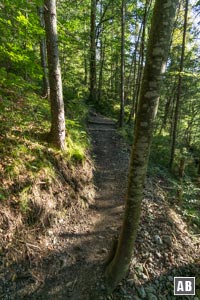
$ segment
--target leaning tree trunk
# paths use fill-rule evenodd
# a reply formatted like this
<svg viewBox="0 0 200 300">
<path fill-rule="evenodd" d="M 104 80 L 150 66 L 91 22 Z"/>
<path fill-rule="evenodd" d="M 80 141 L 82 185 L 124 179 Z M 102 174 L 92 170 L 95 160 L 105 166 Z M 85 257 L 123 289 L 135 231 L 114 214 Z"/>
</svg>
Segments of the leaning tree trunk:
<svg viewBox="0 0 200 300">
<path fill-rule="evenodd" d="M 50 92 L 49 80 L 48 75 L 47 55 L 46 48 L 46 40 L 44 36 L 42 36 L 40 40 L 40 48 L 41 64 L 43 72 L 43 81 L 42 92 L 42 96 L 46 98 L 49 98 Z M 38 7 L 38 12 L 40 20 L 40 24 L 43 29 L 45 28 L 44 13 L 44 8 L 42 7 Z"/>
<path fill-rule="evenodd" d="M 136 124 L 134 141 L 132 150 L 129 174 L 128 187 L 126 198 L 126 204 L 123 224 L 115 254 L 114 255 L 106 270 L 106 283 L 108 292 L 111 292 L 127 273 L 132 255 L 135 242 L 138 225 L 140 218 L 141 205 L 144 181 L 146 174 L 148 162 L 154 122 L 158 106 L 161 82 L 162 75 L 165 69 L 170 41 L 174 20 L 178 0 L 156 0 L 153 14 L 150 34 L 147 51 L 146 63 L 143 76 Z"/>
<path fill-rule="evenodd" d="M 65 117 L 63 97 L 62 86 L 61 71 L 59 59 L 58 41 L 57 30 L 56 2 L 56 0 L 44 0 L 45 10 L 45 26 L 46 34 L 47 50 L 49 73 L 50 92 L 51 114 L 51 130 L 50 134 L 51 141 L 56 148 L 63 150 L 65 149 Z"/>
</svg>

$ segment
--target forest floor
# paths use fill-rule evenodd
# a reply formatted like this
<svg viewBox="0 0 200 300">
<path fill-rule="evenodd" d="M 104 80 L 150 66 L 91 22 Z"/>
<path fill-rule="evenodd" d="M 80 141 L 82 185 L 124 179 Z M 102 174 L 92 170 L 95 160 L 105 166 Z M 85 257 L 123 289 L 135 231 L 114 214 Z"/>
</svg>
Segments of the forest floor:
<svg viewBox="0 0 200 300">
<path fill-rule="evenodd" d="M 142 215 L 136 243 L 136 246 L 127 278 L 118 286 L 112 295 L 105 296 L 105 286 L 102 275 L 105 267 L 105 262 L 112 245 L 112 241 L 118 234 L 122 221 L 128 167 L 130 151 L 125 143 L 117 132 L 115 123 L 101 115 L 91 114 L 88 123 L 88 129 L 91 136 L 93 146 L 92 155 L 95 163 L 94 180 L 96 192 L 94 201 L 84 210 L 72 210 L 70 218 L 62 218 L 51 228 L 47 230 L 47 234 L 49 242 L 47 246 L 49 250 L 45 256 L 41 254 L 37 245 L 34 250 L 38 253 L 38 261 L 25 261 L 3 268 L 4 274 L 0 273 L 3 284 L 0 288 L 0 299 L 15 300 L 27 300 L 31 299 L 38 300 L 62 300 L 66 299 L 77 300 L 96 300 L 111 299 L 118 300 L 127 299 L 138 300 L 142 299 L 151 300 L 172 300 L 177 298 L 173 294 L 173 276 L 196 276 L 196 296 L 179 296 L 179 300 L 191 299 L 200 300 L 200 236 L 189 230 L 181 215 L 168 204 L 163 187 L 166 183 L 164 178 L 147 178 L 142 208 Z M 31 248 L 35 245 L 27 245 Z"/>
</svg>

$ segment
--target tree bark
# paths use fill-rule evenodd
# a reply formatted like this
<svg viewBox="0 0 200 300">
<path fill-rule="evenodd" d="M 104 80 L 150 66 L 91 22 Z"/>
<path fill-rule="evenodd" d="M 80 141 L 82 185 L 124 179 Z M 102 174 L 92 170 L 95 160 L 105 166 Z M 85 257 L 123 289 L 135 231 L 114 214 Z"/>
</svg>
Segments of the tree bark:
<svg viewBox="0 0 200 300">
<path fill-rule="evenodd" d="M 135 105 L 134 109 L 135 115 L 136 117 L 137 115 L 137 112 L 139 99 L 141 86 L 142 82 L 142 78 L 144 69 L 145 51 L 145 38 L 147 19 L 148 11 L 151 7 L 151 0 L 149 4 L 149 0 L 146 0 L 145 4 L 143 20 L 142 25 L 142 33 L 140 49 L 140 56 L 138 70 L 137 83 L 136 88 L 135 101 L 134 99 Z M 135 116 L 135 122 L 136 124 L 136 118 Z M 149 5 L 149 7 L 147 6 Z"/>
<path fill-rule="evenodd" d="M 124 54 L 125 38 L 125 0 L 122 0 L 121 7 L 121 75 L 120 94 L 120 100 L 121 98 L 120 107 L 120 116 L 119 123 L 120 127 L 122 127 L 124 123 L 124 93 L 125 77 L 125 73 L 124 75 L 125 69 L 125 58 Z"/>
<path fill-rule="evenodd" d="M 42 92 L 42 96 L 46 98 L 49 98 L 50 94 L 50 90 L 48 74 L 47 54 L 46 49 L 47 51 L 46 44 L 46 40 L 44 36 L 42 36 L 40 42 L 40 48 L 41 64 L 43 72 L 43 79 Z M 38 7 L 38 11 L 40 22 L 40 24 L 42 28 L 45 28 L 44 13 L 44 8 L 42 7 Z"/>
<path fill-rule="evenodd" d="M 123 224 L 114 258 L 107 267 L 106 272 L 106 284 L 108 293 L 110 293 L 127 273 L 132 255 L 133 249 L 135 242 L 137 230 L 140 218 L 141 205 L 144 181 L 146 174 L 148 162 L 154 122 L 158 107 L 159 97 L 162 75 L 165 70 L 171 35 L 173 27 L 175 14 L 178 0 L 156 0 L 153 14 L 150 34 L 147 51 L 146 63 L 143 76 L 136 124 L 134 140 L 131 157 L 129 173 L 128 186 L 126 197 L 126 203 Z"/>
<path fill-rule="evenodd" d="M 84 44 L 84 82 L 85 86 L 88 86 L 88 60 L 89 62 L 88 52 L 87 41 L 85 37 L 84 41 L 85 39 Z M 87 36 L 87 24 L 85 20 L 84 25 L 84 35 Z M 84 11 L 84 15 L 86 14 Z"/>
<path fill-rule="evenodd" d="M 182 46 L 181 55 L 180 66 L 179 70 L 178 81 L 177 94 L 175 107 L 174 120 L 172 133 L 172 137 L 171 150 L 169 166 L 170 170 L 172 170 L 173 166 L 175 151 L 176 144 L 177 130 L 179 117 L 180 103 L 181 98 L 182 82 L 182 73 L 184 65 L 185 48 L 186 38 L 187 26 L 188 10 L 189 0 L 186 0 L 185 3 L 185 7 L 184 24 L 183 35 Z"/>
<path fill-rule="evenodd" d="M 139 29 L 138 36 L 137 34 L 137 39 L 135 43 L 135 48 L 132 56 L 130 70 L 129 75 L 127 81 L 127 90 L 125 94 L 129 94 L 131 95 L 131 93 L 129 93 L 129 91 L 131 83 L 131 79 L 133 80 L 133 84 L 132 84 L 135 88 L 136 82 L 136 77 L 137 61 L 137 56 L 138 46 L 141 35 L 142 29 L 142 24 Z M 131 116 L 130 118 L 131 113 L 130 113 L 128 122 L 130 122 Z M 132 103 L 134 107 L 133 100 L 132 102 Z M 132 108 L 131 106 L 131 110 L 132 112 Z M 133 72 L 133 77 L 132 75 Z M 126 99 L 126 96 L 125 97 Z"/>
<path fill-rule="evenodd" d="M 135 113 L 135 101 L 137 92 L 138 78 L 138 72 L 140 61 L 139 59 L 138 68 L 137 65 L 137 56 L 139 41 L 141 37 L 142 29 L 143 25 L 141 24 L 139 31 L 137 40 L 135 46 L 134 54 L 132 59 L 132 63 L 134 63 L 133 80 L 133 88 L 132 103 L 130 112 L 128 122 L 130 124 L 133 117 Z"/>
<path fill-rule="evenodd" d="M 144 9 L 143 20 L 141 24 L 137 42 L 137 47 L 135 51 L 135 76 L 136 74 L 136 66 L 137 50 L 140 40 L 139 58 L 137 72 L 136 80 L 135 81 L 134 90 L 133 94 L 131 111 L 129 117 L 128 123 L 130 123 L 132 118 L 134 117 L 134 114 L 136 116 L 139 98 L 140 88 L 141 90 L 141 84 L 144 66 L 145 54 L 145 36 L 147 21 L 149 12 L 151 8 L 152 1 L 146 0 Z M 135 121 L 136 123 L 136 119 L 135 117 Z"/>
<path fill-rule="evenodd" d="M 90 92 L 89 101 L 92 103 L 96 104 L 97 98 L 96 89 L 97 89 L 96 70 L 96 0 L 91 0 L 91 10 L 90 29 Z"/>
<path fill-rule="evenodd" d="M 168 117 L 169 115 L 170 107 L 173 101 L 176 90 L 176 81 L 173 86 L 172 88 L 170 85 L 167 93 L 168 97 L 167 97 L 165 106 L 164 115 L 161 126 L 159 134 L 162 134 L 163 129 L 165 129 L 167 122 Z"/>
<path fill-rule="evenodd" d="M 98 89 L 97 98 L 98 104 L 100 104 L 102 95 L 103 76 L 104 60 L 105 56 L 106 42 L 106 37 L 105 39 L 103 34 L 104 30 L 104 24 L 105 23 L 101 22 L 99 24 L 99 32 L 101 33 L 99 36 L 99 42 L 100 46 L 99 53 L 99 68 L 98 85 Z M 104 19 L 103 18 L 104 12 L 105 14 L 106 9 L 105 8 L 103 12 L 103 1 L 101 1 L 100 4 L 100 20 Z"/>
<path fill-rule="evenodd" d="M 105 54 L 106 43 L 105 38 L 103 41 L 103 36 L 100 41 L 100 61 L 99 72 L 98 89 L 98 102 L 100 105 L 102 94 L 103 77 L 103 73 Z"/>
<path fill-rule="evenodd" d="M 47 47 L 47 51 L 49 72 L 50 93 L 51 115 L 51 128 L 50 135 L 51 141 L 55 147 L 61 150 L 65 150 L 65 116 L 64 107 L 62 86 L 61 71 L 59 59 L 58 41 L 57 30 L 56 0 L 44 0 L 45 18 L 45 26 Z"/>
</svg>

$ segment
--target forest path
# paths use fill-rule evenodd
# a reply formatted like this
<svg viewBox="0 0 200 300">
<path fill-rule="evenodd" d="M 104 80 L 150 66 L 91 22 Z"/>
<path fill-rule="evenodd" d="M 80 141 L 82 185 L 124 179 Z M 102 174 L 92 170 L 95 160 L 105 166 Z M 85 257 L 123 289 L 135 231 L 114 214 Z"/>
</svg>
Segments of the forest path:
<svg viewBox="0 0 200 300">
<path fill-rule="evenodd" d="M 91 137 L 92 145 L 92 156 L 95 163 L 94 180 L 96 192 L 94 202 L 90 207 L 88 213 L 88 235 L 79 243 L 86 245 L 84 249 L 85 263 L 80 266 L 77 283 L 79 284 L 74 290 L 70 299 L 77 300 L 97 299 L 102 299 L 100 294 L 103 294 L 104 286 L 100 287 L 101 277 L 103 266 L 111 247 L 113 238 L 118 232 L 120 225 L 121 227 L 124 202 L 129 157 L 126 144 L 122 140 L 117 132 L 115 123 L 111 120 L 99 114 L 91 113 L 88 122 L 88 130 Z"/>
<path fill-rule="evenodd" d="M 47 229 L 46 234 L 52 242 L 47 245 L 46 255 L 29 263 L 28 268 L 24 269 L 23 265 L 13 265 L 14 271 L 18 273 L 15 280 L 5 283 L 2 300 L 84 300 L 121 300 L 125 299 L 136 300 L 174 300 L 173 291 L 173 276 L 185 276 L 196 277 L 197 284 L 196 288 L 198 297 L 180 298 L 180 300 L 200 300 L 200 260 L 200 236 L 192 234 L 188 231 L 187 225 L 179 214 L 168 203 L 165 192 L 161 187 L 161 183 L 166 185 L 165 178 L 147 178 L 143 197 L 141 220 L 136 241 L 133 258 L 131 262 L 128 277 L 122 281 L 113 294 L 105 297 L 105 288 L 102 276 L 105 266 L 105 261 L 111 248 L 113 238 L 118 234 L 122 221 L 129 157 L 127 146 L 118 133 L 115 124 L 110 120 L 98 114 L 91 114 L 88 123 L 88 130 L 90 134 L 93 147 L 91 153 L 95 163 L 94 180 L 96 191 L 94 200 L 87 209 L 83 210 L 74 209 L 68 217 L 60 218 L 53 228 Z"/>
<path fill-rule="evenodd" d="M 87 254 L 90 259 L 90 266 L 82 269 L 81 274 L 80 282 L 82 282 L 82 290 L 80 293 L 80 285 L 78 290 L 74 292 L 72 300 L 101 299 L 99 292 L 99 288 L 103 266 L 112 245 L 112 241 L 118 232 L 120 225 L 121 227 L 124 203 L 129 156 L 127 146 L 117 132 L 116 124 L 110 119 L 98 114 L 91 113 L 91 114 L 88 120 L 88 130 L 91 137 L 92 145 L 92 155 L 95 163 L 94 180 L 96 193 L 93 205 L 91 205 L 88 214 L 89 214 L 90 224 L 92 224 L 91 230 L 93 234 L 93 238 L 91 241 L 92 253 L 91 248 Z M 86 274 L 90 277 L 85 278 Z"/>
<path fill-rule="evenodd" d="M 104 264 L 112 245 L 112 241 L 122 223 L 122 218 L 124 203 L 129 156 L 126 144 L 119 135 L 117 131 L 116 124 L 111 120 L 98 114 L 91 114 L 88 120 L 88 130 L 91 137 L 92 145 L 92 149 L 91 154 L 94 160 L 95 165 L 94 176 L 94 182 L 96 191 L 94 200 L 87 210 L 74 215 L 70 219 L 68 224 L 64 221 L 55 228 L 51 233 L 55 240 L 55 249 L 51 256 L 46 259 L 41 266 L 41 271 L 46 277 L 41 285 L 37 289 L 33 289 L 32 293 L 28 295 L 28 299 L 41 300 L 62 300 L 66 299 L 75 300 L 92 300 L 107 299 L 102 296 L 104 292 L 104 287 L 101 278 L 103 272 Z M 19 296 L 19 299 L 27 299 L 27 293 L 25 298 Z"/>
</svg>

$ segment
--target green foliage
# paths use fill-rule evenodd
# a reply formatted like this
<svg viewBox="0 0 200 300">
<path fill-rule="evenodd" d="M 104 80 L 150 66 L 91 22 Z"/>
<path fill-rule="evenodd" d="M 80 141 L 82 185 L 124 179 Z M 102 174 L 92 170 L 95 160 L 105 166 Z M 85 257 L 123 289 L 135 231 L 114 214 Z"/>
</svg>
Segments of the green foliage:
<svg viewBox="0 0 200 300">
<path fill-rule="evenodd" d="M 88 136 L 86 132 L 82 127 L 78 121 L 72 120 L 67 120 L 68 135 L 67 140 L 67 145 L 68 149 L 67 150 L 67 154 L 70 156 L 68 157 L 78 161 L 83 161 L 85 157 L 86 149 L 88 149 L 89 145 L 89 140 Z"/>
<path fill-rule="evenodd" d="M 169 138 L 168 134 L 165 134 L 161 135 L 155 135 L 152 142 L 150 157 L 150 161 L 159 162 L 157 163 L 163 167 L 168 168 L 170 151 L 169 146 Z"/>
<path fill-rule="evenodd" d="M 133 141 L 133 136 L 134 128 L 133 124 L 125 124 L 123 127 L 118 130 L 120 134 L 126 142 L 130 145 L 132 145 Z"/>
<path fill-rule="evenodd" d="M 88 114 L 88 108 L 85 103 L 81 98 L 74 98 L 76 99 L 67 100 L 66 103 L 66 113 L 67 111 L 66 119 L 67 133 L 68 131 L 67 142 L 67 154 L 69 158 L 77 161 L 83 161 L 85 158 L 86 153 L 88 148 L 89 148 L 90 142 L 86 129 L 86 125 L 85 121 Z"/>
<path fill-rule="evenodd" d="M 0 159 L 4 162 L 1 166 L 4 179 L 7 183 L 0 191 L 0 200 L 5 201 L 10 195 L 9 181 L 18 182 L 21 175 L 26 174 L 31 179 L 42 170 L 46 169 L 49 178 L 53 178 L 53 164 L 48 152 L 48 133 L 50 129 L 50 110 L 48 101 L 37 96 L 37 92 L 41 89 L 42 79 L 42 72 L 40 58 L 39 40 L 45 35 L 37 14 L 37 6 L 44 5 L 42 0 L 31 1 L 23 0 L 16 1 L 2 0 L 0 4 L 0 147 Z M 174 109 L 177 92 L 177 80 L 179 72 L 184 11 L 181 4 L 175 27 L 167 70 L 163 86 L 150 159 L 149 174 L 168 178 L 173 191 L 169 197 L 176 197 L 176 190 L 182 189 L 178 177 L 178 170 L 181 158 L 185 157 L 185 165 L 183 199 L 186 211 L 191 215 L 196 214 L 192 211 L 197 209 L 189 201 L 198 197 L 197 186 L 195 182 L 198 178 L 197 169 L 194 165 L 194 158 L 189 151 L 189 146 L 194 145 L 198 158 L 200 146 L 200 112 L 199 58 L 198 29 L 189 18 L 184 63 L 184 69 L 182 73 L 181 106 L 175 155 L 174 174 L 168 172 L 171 138 L 171 128 L 174 118 Z M 84 1 L 57 1 L 59 45 L 66 113 L 67 137 L 67 150 L 63 155 L 69 161 L 83 161 L 90 143 L 85 126 L 85 119 L 89 111 L 84 101 L 88 96 L 89 85 L 90 51 L 90 0 Z M 99 84 L 100 72 L 102 66 L 102 77 L 101 96 L 95 108 L 104 114 L 118 120 L 120 108 L 120 73 L 121 23 L 120 0 L 113 1 L 105 0 L 98 3 L 96 19 L 97 49 L 97 85 Z M 125 63 L 125 120 L 127 120 L 131 110 L 132 102 L 137 85 L 137 78 L 141 60 L 141 50 L 144 45 L 144 57 L 146 54 L 146 40 L 148 40 L 149 29 L 152 13 L 152 6 L 148 12 L 146 30 L 146 39 L 143 46 L 139 34 L 144 15 L 146 1 L 126 1 Z M 118 131 L 130 145 L 133 140 L 133 122 Z M 26 189 L 27 183 L 17 192 L 22 198 L 22 209 L 26 210 Z M 196 13 L 199 9 L 199 1 L 195 1 Z M 165 113 L 166 118 L 164 126 L 161 130 Z M 52 155 L 56 155 L 56 151 L 52 150 Z M 168 99 L 169 106 L 167 111 Z"/>
<path fill-rule="evenodd" d="M 11 73 L 7 73 L 8 80 L 4 80 L 5 71 L 3 68 L 0 73 L 0 78 L 2 83 L 0 86 L 0 156 L 0 168 L 3 188 L 0 189 L 0 201 L 13 202 L 18 205 L 19 209 L 25 214 L 29 214 L 29 205 L 31 190 L 34 181 L 40 174 L 45 173 L 45 180 L 49 182 L 55 178 L 55 160 L 58 154 L 72 164 L 76 161 L 81 162 L 85 159 L 86 152 L 89 146 L 89 140 L 85 128 L 85 120 L 88 110 L 84 102 L 80 99 L 72 100 L 66 104 L 68 113 L 67 118 L 67 130 L 68 134 L 67 141 L 67 152 L 61 153 L 56 150 L 50 148 L 48 141 L 48 136 L 50 129 L 50 106 L 48 100 L 40 98 L 34 91 L 33 86 L 28 83 L 22 78 Z"/>
<path fill-rule="evenodd" d="M 39 47 L 38 38 L 43 32 L 39 24 L 36 7 L 29 1 L 14 1 L 11 2 L 4 0 L 1 1 L 0 14 L 0 66 L 5 68 L 7 72 L 17 74 L 24 78 L 31 80 L 41 79 L 41 72 L 39 52 Z"/>
<path fill-rule="evenodd" d="M 157 178 L 157 182 L 161 182 L 161 187 L 163 184 L 163 189 L 167 191 L 167 195 L 166 198 L 173 206 L 176 205 L 178 210 L 181 212 L 186 219 L 193 230 L 198 231 L 200 223 L 200 217 L 199 213 L 200 209 L 200 190 L 197 171 L 194 166 L 194 162 L 189 151 L 188 152 L 187 148 L 182 147 L 181 151 L 177 149 L 176 153 L 174 167 L 174 171 L 172 174 L 169 170 L 168 164 L 169 162 L 169 136 L 167 135 L 156 135 L 153 140 L 150 159 L 150 162 L 148 170 L 148 175 L 152 178 Z M 183 176 L 183 180 L 179 178 L 178 171 L 180 159 L 184 157 L 185 161 L 185 167 Z"/>
<path fill-rule="evenodd" d="M 29 209 L 29 195 L 31 187 L 32 186 L 28 186 L 24 188 L 23 189 L 20 193 L 19 196 L 19 205 L 20 209 L 24 214 L 28 213 Z"/>
</svg>

